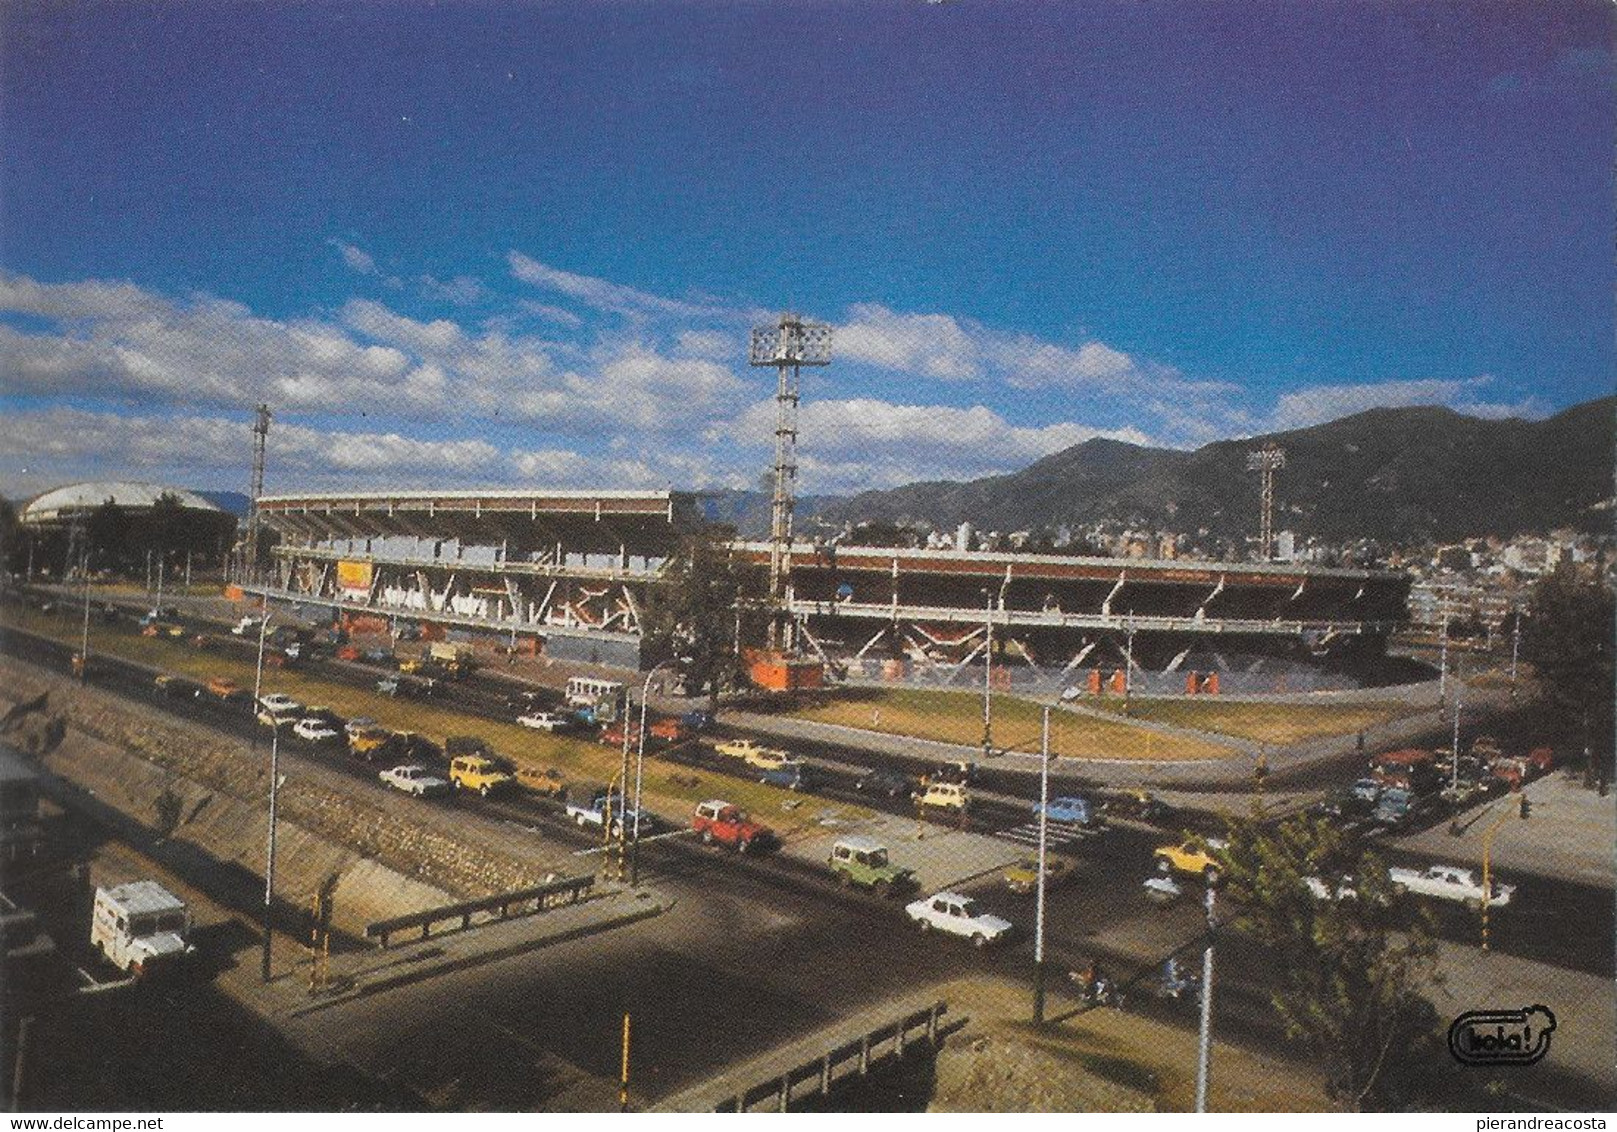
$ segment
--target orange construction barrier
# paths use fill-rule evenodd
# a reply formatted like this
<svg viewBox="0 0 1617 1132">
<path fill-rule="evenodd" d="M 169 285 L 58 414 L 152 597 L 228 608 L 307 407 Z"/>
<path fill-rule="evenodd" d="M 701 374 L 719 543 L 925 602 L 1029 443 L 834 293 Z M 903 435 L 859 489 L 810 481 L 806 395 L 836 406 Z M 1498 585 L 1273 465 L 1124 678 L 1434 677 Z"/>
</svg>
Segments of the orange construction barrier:
<svg viewBox="0 0 1617 1132">
<path fill-rule="evenodd" d="M 1219 694 L 1219 677 L 1217 671 L 1208 672 L 1203 683 L 1203 693 L 1210 695 L 1215 695 Z"/>
<path fill-rule="evenodd" d="M 1111 683 L 1111 688 L 1114 693 L 1119 694 L 1124 694 L 1126 687 L 1126 674 L 1123 669 L 1119 669 L 1112 672 Z"/>
<path fill-rule="evenodd" d="M 1099 669 L 1092 669 L 1088 671 L 1087 684 L 1087 689 L 1090 694 L 1098 696 L 1102 694 L 1103 690 L 1103 686 L 1102 675 Z"/>
<path fill-rule="evenodd" d="M 1196 695 L 1200 690 L 1200 674 L 1194 671 L 1189 671 L 1186 676 L 1185 691 L 1186 695 Z"/>
</svg>

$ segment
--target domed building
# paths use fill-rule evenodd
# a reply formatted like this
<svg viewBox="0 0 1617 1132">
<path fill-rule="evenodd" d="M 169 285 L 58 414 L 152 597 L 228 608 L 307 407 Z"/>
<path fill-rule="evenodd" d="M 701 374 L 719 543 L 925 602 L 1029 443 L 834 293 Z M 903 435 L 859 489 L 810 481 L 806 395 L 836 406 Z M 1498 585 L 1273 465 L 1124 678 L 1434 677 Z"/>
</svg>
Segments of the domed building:
<svg viewBox="0 0 1617 1132">
<path fill-rule="evenodd" d="M 36 567 L 48 573 L 68 572 L 87 548 L 95 569 L 125 570 L 143 568 L 151 555 L 193 557 L 199 564 L 223 562 L 236 543 L 237 517 L 195 492 L 157 484 L 126 481 L 90 481 L 51 489 L 28 502 L 18 515 L 22 538 Z"/>
</svg>

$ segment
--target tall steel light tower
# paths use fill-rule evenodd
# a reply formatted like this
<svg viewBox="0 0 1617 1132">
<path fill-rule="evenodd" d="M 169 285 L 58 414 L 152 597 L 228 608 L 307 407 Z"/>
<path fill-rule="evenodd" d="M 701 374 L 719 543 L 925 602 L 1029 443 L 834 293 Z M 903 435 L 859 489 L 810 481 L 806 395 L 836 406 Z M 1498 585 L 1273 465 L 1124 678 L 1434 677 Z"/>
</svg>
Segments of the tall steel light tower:
<svg viewBox="0 0 1617 1132">
<path fill-rule="evenodd" d="M 259 564 L 260 513 L 258 501 L 263 492 L 266 457 L 267 434 L 272 418 L 271 410 L 267 404 L 259 404 L 253 426 L 254 442 L 250 490 L 250 505 L 245 556 L 248 575 L 252 580 L 257 581 Z"/>
<path fill-rule="evenodd" d="M 809 322 L 787 312 L 774 324 L 753 328 L 748 359 L 751 366 L 774 366 L 778 371 L 771 532 L 770 603 L 773 611 L 769 631 L 769 648 L 792 648 L 791 620 L 785 613 L 790 596 L 791 543 L 795 493 L 797 424 L 800 369 L 804 366 L 824 366 L 830 363 L 832 329 L 829 325 Z"/>
<path fill-rule="evenodd" d="M 1261 484 L 1261 508 L 1259 550 L 1261 560 L 1267 562 L 1272 559 L 1273 529 L 1274 477 L 1275 470 L 1285 466 L 1285 451 L 1271 443 L 1266 443 L 1263 448 L 1248 453 L 1246 466 L 1248 471 L 1259 471 Z"/>
</svg>

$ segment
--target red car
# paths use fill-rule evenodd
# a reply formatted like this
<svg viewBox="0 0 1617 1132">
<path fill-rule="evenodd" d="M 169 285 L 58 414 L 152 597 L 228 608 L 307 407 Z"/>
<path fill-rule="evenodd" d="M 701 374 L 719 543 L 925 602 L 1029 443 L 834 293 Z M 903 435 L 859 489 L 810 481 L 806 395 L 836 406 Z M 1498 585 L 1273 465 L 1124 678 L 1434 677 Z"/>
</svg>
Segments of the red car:
<svg viewBox="0 0 1617 1132">
<path fill-rule="evenodd" d="M 720 800 L 710 800 L 697 805 L 691 825 L 704 844 L 722 844 L 742 853 L 746 853 L 767 844 L 773 836 L 772 832 L 730 803 Z"/>
<path fill-rule="evenodd" d="M 625 729 L 623 723 L 606 725 L 599 736 L 599 741 L 606 746 L 622 748 L 625 742 Z M 634 737 L 632 732 L 629 739 L 630 746 L 634 746 Z"/>
<path fill-rule="evenodd" d="M 676 743 L 684 741 L 690 737 L 691 731 L 680 719 L 673 717 L 658 718 L 651 726 L 649 732 L 651 737 L 667 743 Z"/>
</svg>

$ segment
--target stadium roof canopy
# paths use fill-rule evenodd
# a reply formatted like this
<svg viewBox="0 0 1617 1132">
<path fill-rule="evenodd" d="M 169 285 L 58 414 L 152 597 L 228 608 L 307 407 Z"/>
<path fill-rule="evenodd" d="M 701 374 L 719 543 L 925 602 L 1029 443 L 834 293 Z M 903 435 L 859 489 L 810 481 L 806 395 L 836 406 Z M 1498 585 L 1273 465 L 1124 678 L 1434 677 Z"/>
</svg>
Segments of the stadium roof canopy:
<svg viewBox="0 0 1617 1132">
<path fill-rule="evenodd" d="M 110 500 L 122 508 L 130 510 L 151 509 L 165 493 L 176 497 L 183 509 L 217 511 L 221 509 L 201 496 L 188 490 L 149 483 L 122 481 L 91 481 L 60 487 L 44 493 L 28 503 L 20 517 L 24 523 L 46 524 L 70 518 L 75 515 L 92 512 Z"/>
</svg>

